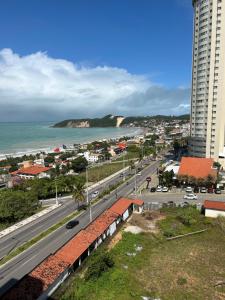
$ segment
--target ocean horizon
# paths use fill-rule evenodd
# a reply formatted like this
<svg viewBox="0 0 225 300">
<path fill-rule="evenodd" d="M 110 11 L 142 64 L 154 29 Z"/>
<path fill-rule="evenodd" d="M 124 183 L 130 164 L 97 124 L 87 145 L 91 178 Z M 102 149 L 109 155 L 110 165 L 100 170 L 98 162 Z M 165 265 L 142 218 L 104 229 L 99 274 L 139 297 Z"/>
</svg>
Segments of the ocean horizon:
<svg viewBox="0 0 225 300">
<path fill-rule="evenodd" d="M 35 153 L 42 151 L 48 152 L 64 144 L 68 146 L 73 144 L 90 142 L 95 140 L 115 138 L 127 135 L 131 136 L 139 134 L 142 130 L 139 128 L 117 128 L 113 127 L 97 128 L 53 128 L 54 122 L 0 122 L 0 159 L 3 158 L 7 155 L 19 155 Z"/>
</svg>

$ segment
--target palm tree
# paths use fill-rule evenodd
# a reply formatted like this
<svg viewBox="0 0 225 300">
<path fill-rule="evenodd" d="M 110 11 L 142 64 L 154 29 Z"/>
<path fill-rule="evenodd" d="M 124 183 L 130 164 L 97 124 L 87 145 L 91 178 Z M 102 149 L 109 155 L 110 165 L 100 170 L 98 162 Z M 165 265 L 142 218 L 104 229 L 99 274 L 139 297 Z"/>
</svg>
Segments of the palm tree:
<svg viewBox="0 0 225 300">
<path fill-rule="evenodd" d="M 81 182 L 77 182 L 77 183 L 74 188 L 72 196 L 74 201 L 76 202 L 74 203 L 78 203 L 78 208 L 81 201 L 82 203 L 85 199 L 85 193 L 84 184 Z"/>
<path fill-rule="evenodd" d="M 129 166 L 131 171 L 135 169 L 135 165 L 133 160 L 130 160 L 129 162 Z"/>
</svg>

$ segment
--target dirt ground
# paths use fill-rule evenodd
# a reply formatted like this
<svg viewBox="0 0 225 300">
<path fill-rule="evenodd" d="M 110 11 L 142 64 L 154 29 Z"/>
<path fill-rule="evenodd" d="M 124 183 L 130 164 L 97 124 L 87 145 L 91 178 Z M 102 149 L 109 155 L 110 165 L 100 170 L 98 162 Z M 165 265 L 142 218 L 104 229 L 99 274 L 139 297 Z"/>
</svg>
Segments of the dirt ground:
<svg viewBox="0 0 225 300">
<path fill-rule="evenodd" d="M 142 229 L 140 230 L 147 232 L 158 233 L 159 229 L 157 227 L 157 222 L 160 220 L 165 218 L 165 215 L 157 211 L 146 211 L 141 214 L 133 213 L 133 214 L 125 226 L 127 227 L 130 226 L 136 226 L 140 228 Z"/>
</svg>

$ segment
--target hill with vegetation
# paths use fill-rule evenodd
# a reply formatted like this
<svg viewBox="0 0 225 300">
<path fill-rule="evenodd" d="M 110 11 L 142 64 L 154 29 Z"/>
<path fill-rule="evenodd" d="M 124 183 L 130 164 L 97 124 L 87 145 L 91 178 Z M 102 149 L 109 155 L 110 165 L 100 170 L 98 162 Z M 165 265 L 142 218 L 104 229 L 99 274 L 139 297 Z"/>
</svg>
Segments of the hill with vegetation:
<svg viewBox="0 0 225 300">
<path fill-rule="evenodd" d="M 110 114 L 111 115 L 107 115 L 102 118 L 73 119 L 65 120 L 55 124 L 53 127 L 62 128 L 66 127 L 73 128 L 78 128 L 99 127 L 114 127 L 118 126 L 118 121 L 120 118 L 121 122 L 120 121 L 119 126 L 128 126 L 131 124 L 135 124 L 135 126 L 142 126 L 143 122 L 160 121 L 171 121 L 176 120 L 189 121 L 191 115 L 187 114 L 178 116 L 167 116 L 163 115 L 147 116 L 134 116 L 126 117 L 118 116 L 114 116 Z"/>
</svg>

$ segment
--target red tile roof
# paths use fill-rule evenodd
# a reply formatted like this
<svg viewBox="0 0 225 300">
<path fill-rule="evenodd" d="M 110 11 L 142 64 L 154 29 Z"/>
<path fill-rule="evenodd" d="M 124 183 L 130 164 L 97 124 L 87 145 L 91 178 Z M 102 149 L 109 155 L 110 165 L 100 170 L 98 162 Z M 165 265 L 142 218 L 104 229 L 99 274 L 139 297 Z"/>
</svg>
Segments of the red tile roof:
<svg viewBox="0 0 225 300">
<path fill-rule="evenodd" d="M 219 201 L 215 201 L 205 200 L 203 206 L 205 207 L 203 208 L 210 209 L 224 211 L 225 211 L 225 202 Z"/>
<path fill-rule="evenodd" d="M 22 168 L 18 170 L 11 173 L 13 175 L 20 174 L 33 175 L 37 175 L 43 172 L 45 172 L 51 169 L 48 167 L 46 167 L 38 166 L 35 165 L 30 167 L 24 168 Z"/>
<path fill-rule="evenodd" d="M 136 204 L 140 206 L 142 206 L 144 202 L 142 200 L 134 199 L 120 198 L 117 202 L 113 204 L 109 210 L 114 212 L 120 215 L 124 215 L 122 214 L 129 208 L 131 204 Z"/>
<path fill-rule="evenodd" d="M 185 175 L 192 176 L 196 178 L 205 178 L 209 175 L 216 177 L 217 173 L 217 170 L 213 169 L 213 159 L 209 158 L 204 158 L 186 157 L 182 157 L 182 158 L 179 170 L 178 175 Z"/>
</svg>

